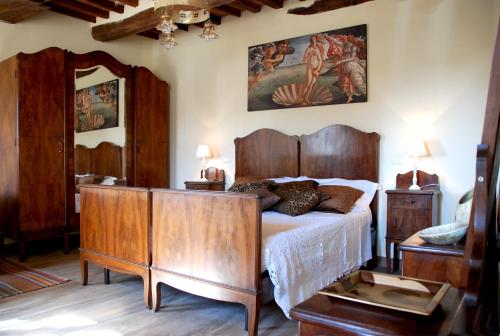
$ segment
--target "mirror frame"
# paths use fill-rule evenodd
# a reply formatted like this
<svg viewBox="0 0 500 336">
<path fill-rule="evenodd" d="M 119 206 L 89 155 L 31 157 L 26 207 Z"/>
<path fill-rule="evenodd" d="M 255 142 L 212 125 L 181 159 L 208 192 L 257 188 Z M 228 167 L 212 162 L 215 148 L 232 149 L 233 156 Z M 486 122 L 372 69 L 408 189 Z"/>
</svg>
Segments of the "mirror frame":
<svg viewBox="0 0 500 336">
<path fill-rule="evenodd" d="M 127 181 L 127 185 L 134 185 L 135 181 L 134 167 L 135 157 L 134 142 L 135 122 L 133 69 L 132 65 L 126 65 L 120 62 L 108 53 L 101 51 L 94 51 L 89 53 L 79 54 L 68 52 L 67 57 L 67 71 L 66 78 L 67 82 L 66 119 L 65 149 L 67 154 L 66 160 L 67 178 L 66 184 L 67 198 L 67 213 L 71 223 L 70 226 L 79 226 L 79 222 L 71 220 L 74 216 L 75 212 L 75 205 L 74 196 L 76 188 L 74 181 L 75 172 L 74 161 L 74 144 L 75 92 L 75 71 L 79 69 L 86 69 L 98 66 L 104 66 L 112 73 L 118 77 L 125 79 L 125 142 L 125 170 Z"/>
</svg>

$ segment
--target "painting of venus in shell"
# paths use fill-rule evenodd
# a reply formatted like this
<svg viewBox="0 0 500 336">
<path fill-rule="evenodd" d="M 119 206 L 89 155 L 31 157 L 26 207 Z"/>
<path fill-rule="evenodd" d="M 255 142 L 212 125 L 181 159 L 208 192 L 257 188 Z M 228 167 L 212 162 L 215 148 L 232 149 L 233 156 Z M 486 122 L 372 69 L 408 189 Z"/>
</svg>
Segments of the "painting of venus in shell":
<svg viewBox="0 0 500 336">
<path fill-rule="evenodd" d="M 75 100 L 75 128 L 77 133 L 90 131 L 107 128 L 118 127 L 118 80 L 114 80 L 82 89 L 76 91 Z"/>
<path fill-rule="evenodd" d="M 350 27 L 252 46 L 248 50 L 248 111 L 252 111 L 325 105 L 358 103 L 367 101 L 367 51 L 366 24 Z"/>
</svg>

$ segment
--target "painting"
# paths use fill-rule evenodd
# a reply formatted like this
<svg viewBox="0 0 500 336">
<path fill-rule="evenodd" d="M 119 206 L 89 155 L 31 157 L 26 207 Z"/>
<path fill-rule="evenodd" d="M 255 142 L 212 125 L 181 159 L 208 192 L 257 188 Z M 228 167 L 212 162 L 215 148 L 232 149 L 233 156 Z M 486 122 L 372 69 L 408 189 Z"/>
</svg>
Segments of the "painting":
<svg viewBox="0 0 500 336">
<path fill-rule="evenodd" d="M 119 79 L 114 80 L 102 83 L 85 88 L 76 91 L 75 98 L 75 129 L 77 133 L 109 128 L 118 127 L 118 93 Z"/>
<path fill-rule="evenodd" d="M 350 27 L 252 46 L 248 48 L 248 111 L 257 111 L 275 109 L 367 102 L 367 25 L 358 25 Z"/>
</svg>

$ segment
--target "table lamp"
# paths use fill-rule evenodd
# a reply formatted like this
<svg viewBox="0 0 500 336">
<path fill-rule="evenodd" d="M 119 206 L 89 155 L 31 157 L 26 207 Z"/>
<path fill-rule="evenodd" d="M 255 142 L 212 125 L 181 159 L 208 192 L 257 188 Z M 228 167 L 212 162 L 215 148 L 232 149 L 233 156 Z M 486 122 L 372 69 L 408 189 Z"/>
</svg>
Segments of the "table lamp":
<svg viewBox="0 0 500 336">
<path fill-rule="evenodd" d="M 417 182 L 417 175 L 418 163 L 421 157 L 429 156 L 427 149 L 423 140 L 414 138 L 408 141 L 405 149 L 406 155 L 414 159 L 413 177 L 412 184 L 409 188 L 409 190 L 419 190 L 421 189 Z"/>
<path fill-rule="evenodd" d="M 196 156 L 197 158 L 201 158 L 202 168 L 202 176 L 201 181 L 207 181 L 206 177 L 205 176 L 205 172 L 206 160 L 209 156 L 210 158 L 211 153 L 208 145 L 200 145 L 197 147 Z"/>
</svg>

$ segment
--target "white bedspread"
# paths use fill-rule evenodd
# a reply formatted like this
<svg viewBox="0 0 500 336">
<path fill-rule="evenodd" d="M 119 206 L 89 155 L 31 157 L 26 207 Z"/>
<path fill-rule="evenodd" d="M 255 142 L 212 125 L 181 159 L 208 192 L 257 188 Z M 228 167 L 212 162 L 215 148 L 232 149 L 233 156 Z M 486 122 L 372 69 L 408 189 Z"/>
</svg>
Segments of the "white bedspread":
<svg viewBox="0 0 500 336">
<path fill-rule="evenodd" d="M 267 270 L 275 287 L 274 292 L 275 300 L 288 318 L 292 307 L 311 297 L 319 290 L 332 283 L 344 275 L 358 268 L 372 257 L 370 226 L 372 218 L 368 210 L 363 212 L 343 214 L 312 212 L 296 217 L 289 216 L 275 212 L 264 212 L 262 216 L 262 236 L 263 262 L 262 271 Z"/>
</svg>

